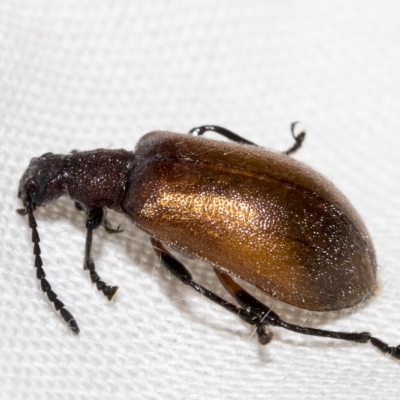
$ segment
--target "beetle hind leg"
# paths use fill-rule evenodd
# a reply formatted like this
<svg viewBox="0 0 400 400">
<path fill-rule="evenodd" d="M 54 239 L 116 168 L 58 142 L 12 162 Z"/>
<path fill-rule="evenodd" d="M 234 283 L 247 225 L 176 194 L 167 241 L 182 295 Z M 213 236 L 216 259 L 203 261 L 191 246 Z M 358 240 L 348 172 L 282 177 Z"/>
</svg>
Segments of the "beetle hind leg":
<svg viewBox="0 0 400 400">
<path fill-rule="evenodd" d="M 105 282 L 101 280 L 99 276 L 95 270 L 95 265 L 93 260 L 91 254 L 93 235 L 93 230 L 97 228 L 103 224 L 108 232 L 105 221 L 105 213 L 103 209 L 99 207 L 100 208 L 94 208 L 89 211 L 86 222 L 86 227 L 87 231 L 85 249 L 84 266 L 84 270 L 88 270 L 90 274 L 91 281 L 96 284 L 97 289 L 100 291 L 111 301 L 115 295 L 118 289 L 118 286 L 108 286 Z M 119 232 L 119 226 L 115 231 L 114 233 Z"/>
<path fill-rule="evenodd" d="M 202 125 L 204 126 L 197 127 L 190 130 L 189 133 L 194 136 L 199 136 L 204 135 L 205 132 L 211 131 L 219 134 L 235 142 L 257 146 L 256 144 L 227 129 L 219 126 L 213 125 Z M 294 145 L 287 150 L 282 153 L 286 155 L 290 155 L 297 151 L 302 145 L 306 135 L 305 130 L 295 135 L 295 127 L 300 122 L 293 122 L 291 125 L 291 133 L 295 141 Z"/>
<path fill-rule="evenodd" d="M 301 133 L 295 134 L 295 129 L 296 125 L 300 122 L 293 122 L 291 125 L 291 133 L 295 141 L 294 145 L 287 150 L 283 152 L 283 154 L 290 155 L 297 151 L 297 150 L 301 148 L 302 145 L 306 135 L 306 131 L 303 131 L 299 132 Z"/>
<path fill-rule="evenodd" d="M 261 344 L 268 343 L 270 334 L 263 329 L 267 325 L 276 326 L 298 333 L 307 335 L 331 338 L 350 341 L 358 343 L 367 343 L 368 341 L 382 352 L 400 360 L 400 345 L 395 347 L 390 346 L 379 339 L 372 336 L 367 332 L 357 332 L 353 333 L 332 331 L 320 329 L 305 327 L 288 323 L 282 320 L 276 313 L 252 296 L 227 274 L 214 268 L 216 274 L 224 287 L 237 301 L 241 306 L 248 309 L 253 313 L 259 316 L 257 328 L 257 333 Z"/>
<path fill-rule="evenodd" d="M 244 138 L 229 130 L 225 128 L 213 125 L 205 125 L 203 126 L 197 127 L 190 130 L 189 133 L 190 134 L 194 136 L 200 136 L 204 134 L 204 133 L 208 131 L 212 131 L 217 133 L 235 142 L 257 146 L 256 144 Z"/>
<path fill-rule="evenodd" d="M 272 310 L 256 299 L 245 290 L 229 276 L 225 273 L 215 269 L 214 270 L 226 290 L 234 297 L 241 307 L 239 307 L 227 301 L 200 285 L 194 281 L 191 274 L 184 265 L 171 255 L 160 241 L 153 237 L 151 239 L 154 250 L 160 260 L 162 265 L 173 275 L 183 283 L 189 286 L 210 300 L 236 315 L 249 324 L 255 326 L 258 339 L 261 344 L 267 344 L 272 338 L 272 333 L 265 330 L 265 326 L 274 326 L 283 328 L 298 333 L 306 335 L 332 338 L 360 343 L 365 343 L 369 342 L 382 352 L 400 360 L 400 346 L 392 347 L 388 345 L 379 339 L 372 336 L 367 332 L 356 333 L 339 332 L 306 327 L 288 323 L 283 320 Z"/>
</svg>

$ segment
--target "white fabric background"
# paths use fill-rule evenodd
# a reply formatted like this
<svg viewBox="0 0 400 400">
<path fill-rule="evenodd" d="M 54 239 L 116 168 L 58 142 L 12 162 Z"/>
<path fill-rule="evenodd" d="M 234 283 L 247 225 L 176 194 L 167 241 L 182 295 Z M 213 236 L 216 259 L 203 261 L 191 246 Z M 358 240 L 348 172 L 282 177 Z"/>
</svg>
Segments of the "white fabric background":
<svg viewBox="0 0 400 400">
<path fill-rule="evenodd" d="M 375 241 L 379 262 L 380 289 L 373 299 L 358 309 L 326 314 L 308 313 L 260 296 L 287 319 L 317 327 L 351 331 L 368 330 L 392 344 L 400 344 L 400 276 L 398 269 L 400 254 L 400 194 L 399 177 L 400 120 L 400 4 L 396 1 L 275 2 L 259 1 L 147 1 L 27 1 L 3 0 L 0 4 L 0 176 L 1 199 L 0 330 L 0 399 L 264 399 L 352 399 L 399 398 L 400 363 L 383 355 L 371 346 L 307 337 L 277 329 L 270 345 L 261 347 L 246 324 L 174 281 L 159 267 L 146 236 L 123 217 L 112 214 L 113 224 L 121 222 L 126 230 L 119 236 L 109 236 L 99 229 L 94 238 L 94 254 L 100 277 L 121 287 L 114 302 L 109 304 L 92 286 L 82 268 L 85 233 L 82 216 L 67 198 L 37 212 L 44 264 L 50 283 L 80 324 L 81 332 L 78 338 L 69 332 L 41 291 L 34 274 L 31 235 L 26 219 L 16 214 L 18 182 L 30 159 L 49 151 L 59 153 L 103 147 L 132 149 L 142 134 L 158 129 L 185 132 L 195 126 L 211 122 L 231 129 L 264 146 L 284 150 L 293 143 L 288 129 L 291 122 L 300 119 L 309 133 L 303 148 L 296 156 L 331 178 L 361 213 Z M 227 297 L 206 265 L 191 262 L 194 275 L 207 286 Z"/>
</svg>

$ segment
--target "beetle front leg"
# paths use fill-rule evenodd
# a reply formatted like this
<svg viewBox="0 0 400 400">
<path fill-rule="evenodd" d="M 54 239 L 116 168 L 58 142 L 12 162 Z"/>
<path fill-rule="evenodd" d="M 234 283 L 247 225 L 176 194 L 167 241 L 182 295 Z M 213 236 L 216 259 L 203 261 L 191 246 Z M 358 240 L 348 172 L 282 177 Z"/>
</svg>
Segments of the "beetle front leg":
<svg viewBox="0 0 400 400">
<path fill-rule="evenodd" d="M 105 282 L 101 280 L 99 276 L 95 270 L 95 265 L 93 260 L 91 254 L 93 235 L 93 230 L 97 228 L 104 223 L 105 216 L 104 218 L 105 211 L 101 208 L 92 208 L 88 213 L 86 223 L 87 232 L 86 239 L 85 249 L 84 266 L 84 270 L 88 270 L 90 274 L 91 281 L 96 284 L 98 290 L 102 291 L 102 293 L 109 299 L 107 300 L 112 300 L 118 290 L 118 286 L 108 286 Z"/>
<path fill-rule="evenodd" d="M 123 229 L 120 229 L 120 225 L 119 224 L 117 228 L 113 228 L 105 216 L 107 210 L 101 209 L 103 213 L 101 223 L 107 233 L 112 234 L 119 233 L 123 232 Z M 77 210 L 81 211 L 85 211 L 84 207 L 78 202 L 76 200 L 74 203 Z"/>
</svg>

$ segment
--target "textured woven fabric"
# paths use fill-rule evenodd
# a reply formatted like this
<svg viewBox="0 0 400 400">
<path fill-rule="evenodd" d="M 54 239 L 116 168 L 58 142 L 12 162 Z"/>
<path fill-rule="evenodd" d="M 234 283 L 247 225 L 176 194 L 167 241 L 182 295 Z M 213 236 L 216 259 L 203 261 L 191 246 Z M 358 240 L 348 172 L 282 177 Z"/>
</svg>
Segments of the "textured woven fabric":
<svg viewBox="0 0 400 400">
<path fill-rule="evenodd" d="M 265 399 L 398 399 L 400 364 L 368 345 L 308 337 L 276 329 L 273 342 L 262 348 L 250 328 L 241 321 L 174 280 L 160 268 L 146 236 L 122 216 L 110 212 L 110 221 L 126 228 L 121 235 L 107 235 L 103 229 L 95 232 L 93 253 L 100 277 L 121 288 L 111 304 L 95 289 L 82 269 L 85 232 L 82 215 L 67 198 L 37 212 L 44 266 L 53 288 L 79 322 L 81 333 L 78 338 L 69 332 L 42 292 L 34 274 L 31 238 L 26 219 L 14 211 L 21 205 L 16 197 L 18 182 L 30 159 L 49 151 L 59 153 L 103 147 L 132 149 L 142 134 L 158 129 L 183 132 L 208 122 L 229 128 L 263 146 L 284 150 L 292 145 L 289 124 L 300 119 L 307 130 L 307 141 L 296 156 L 329 177 L 345 193 L 364 218 L 377 248 L 380 288 L 372 301 L 355 309 L 327 314 L 308 313 L 259 296 L 289 321 L 322 328 L 351 331 L 369 331 L 393 345 L 400 343 L 399 293 L 400 223 L 399 111 L 400 105 L 400 4 L 396 1 L 277 2 L 255 1 L 88 1 L 2 0 L 0 4 L 0 186 L 2 202 L 0 208 L 0 399 Z M 228 299 L 207 265 L 189 261 L 197 280 Z"/>
</svg>

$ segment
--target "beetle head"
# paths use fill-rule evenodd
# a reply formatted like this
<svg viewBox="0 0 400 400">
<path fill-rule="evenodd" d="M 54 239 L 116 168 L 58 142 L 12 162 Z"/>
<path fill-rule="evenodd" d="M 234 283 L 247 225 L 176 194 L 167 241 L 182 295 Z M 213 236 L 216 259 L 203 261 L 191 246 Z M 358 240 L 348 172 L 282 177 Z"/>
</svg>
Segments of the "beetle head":
<svg viewBox="0 0 400 400">
<path fill-rule="evenodd" d="M 32 159 L 27 169 L 20 180 L 18 196 L 22 201 L 26 211 L 33 211 L 37 206 L 41 206 L 49 203 L 66 193 L 66 181 L 68 173 L 66 169 L 66 157 L 61 155 L 55 155 L 52 153 L 44 153 L 41 157 Z"/>
</svg>

